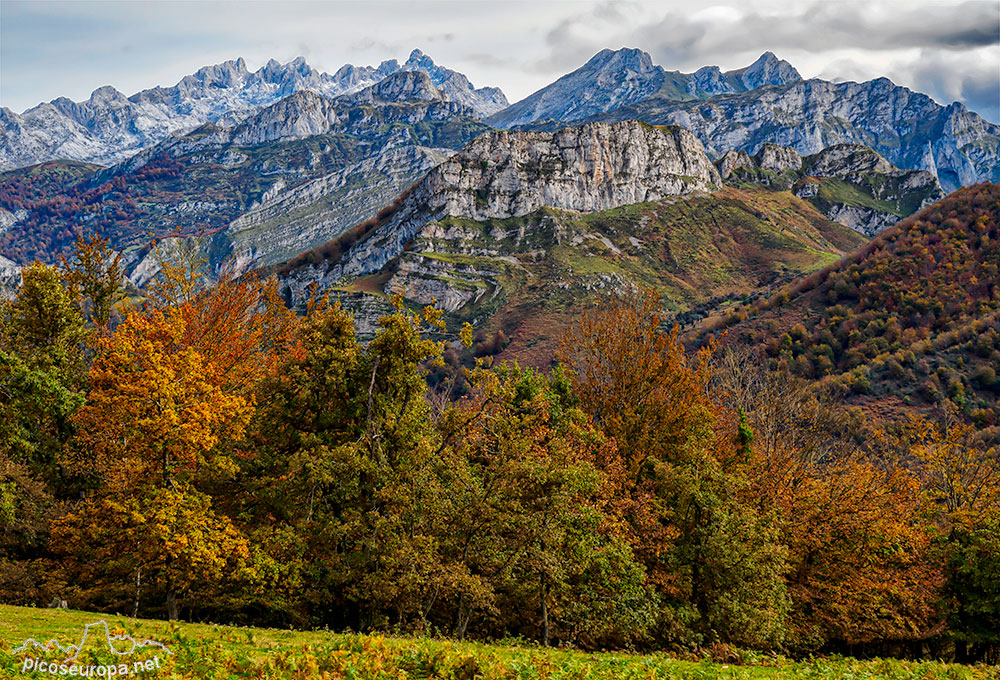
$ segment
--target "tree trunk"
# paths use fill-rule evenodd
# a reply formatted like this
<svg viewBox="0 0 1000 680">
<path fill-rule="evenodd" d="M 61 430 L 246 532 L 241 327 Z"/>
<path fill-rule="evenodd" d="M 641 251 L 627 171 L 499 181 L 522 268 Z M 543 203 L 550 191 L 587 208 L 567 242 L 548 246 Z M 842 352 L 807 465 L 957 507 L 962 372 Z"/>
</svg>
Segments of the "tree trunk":
<svg viewBox="0 0 1000 680">
<path fill-rule="evenodd" d="M 541 602 L 542 624 L 542 642 L 543 646 L 549 646 L 550 632 L 550 628 L 547 604 L 547 584 L 544 573 L 541 578 Z"/>
<path fill-rule="evenodd" d="M 456 615 L 454 630 L 454 634 L 460 641 L 464 641 L 466 631 L 471 618 L 472 609 L 471 605 L 467 607 L 464 600 L 464 595 L 460 595 Z"/>
<path fill-rule="evenodd" d="M 178 608 L 176 591 L 172 588 L 167 591 L 167 600 L 168 616 L 169 620 L 173 621 L 178 619 Z"/>
<path fill-rule="evenodd" d="M 141 567 L 136 569 L 135 588 L 135 596 L 132 617 L 137 619 L 140 605 L 141 571 Z"/>
</svg>

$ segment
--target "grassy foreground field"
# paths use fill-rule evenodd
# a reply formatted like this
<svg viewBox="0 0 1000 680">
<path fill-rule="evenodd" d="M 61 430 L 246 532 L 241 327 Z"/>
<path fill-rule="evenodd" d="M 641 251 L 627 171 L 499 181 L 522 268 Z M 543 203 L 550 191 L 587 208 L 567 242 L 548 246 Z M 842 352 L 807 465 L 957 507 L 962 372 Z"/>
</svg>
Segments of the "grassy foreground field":
<svg viewBox="0 0 1000 680">
<path fill-rule="evenodd" d="M 798 662 L 762 657 L 759 665 L 741 666 L 676 660 L 664 655 L 590 654 L 577 651 L 450 642 L 432 639 L 396 638 L 219 626 L 207 624 L 179 624 L 83 612 L 0 606 L 0 678 L 69 677 L 93 674 L 157 678 L 214 679 L 231 678 L 304 678 L 371 680 L 400 680 L 410 678 L 453 680 L 499 679 L 524 680 L 644 680 L 684 678 L 840 678 L 931 679 L 1000 678 L 999 669 L 934 663 L 833 658 Z M 25 668 L 27 659 L 60 663 L 73 652 L 47 651 L 36 648 L 17 654 L 12 653 L 30 637 L 43 645 L 53 638 L 64 647 L 79 643 L 88 624 L 106 620 L 111 636 L 129 634 L 139 643 L 152 638 L 170 651 L 151 646 L 136 650 L 134 654 L 115 657 L 110 652 L 102 626 L 91 626 L 74 672 L 70 663 L 65 673 Z M 120 652 L 131 648 L 131 641 L 116 639 L 113 643 Z M 95 669 L 104 664 L 103 674 Z"/>
</svg>

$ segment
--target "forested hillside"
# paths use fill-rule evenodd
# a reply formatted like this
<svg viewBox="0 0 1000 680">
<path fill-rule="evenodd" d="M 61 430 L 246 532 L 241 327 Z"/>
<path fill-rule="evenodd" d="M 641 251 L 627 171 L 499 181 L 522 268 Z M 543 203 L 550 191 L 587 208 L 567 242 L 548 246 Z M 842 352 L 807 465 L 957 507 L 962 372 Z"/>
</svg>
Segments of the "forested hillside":
<svg viewBox="0 0 1000 680">
<path fill-rule="evenodd" d="M 839 410 L 794 376 L 768 372 L 739 353 L 709 348 L 690 356 L 667 324 L 655 293 L 639 294 L 582 314 L 562 338 L 559 368 L 543 371 L 481 360 L 427 383 L 447 355 L 473 346 L 475 328 L 442 339 L 440 310 L 409 311 L 398 298 L 369 343 L 359 343 L 351 317 L 335 302 L 315 298 L 304 317 L 287 311 L 270 281 L 230 280 L 197 294 L 198 263 L 163 264 L 165 276 L 144 305 L 124 305 L 114 255 L 101 240 L 82 243 L 67 269 L 28 266 L 18 296 L 3 307 L 0 340 L 0 519 L 3 523 L 0 599 L 36 605 L 60 596 L 77 607 L 147 616 L 370 631 L 390 630 L 483 639 L 523 636 L 548 646 L 690 650 L 729 646 L 803 654 L 825 650 L 997 660 L 1000 600 L 996 582 L 1000 476 L 996 455 L 968 426 L 935 418 L 882 422 Z"/>
<path fill-rule="evenodd" d="M 775 368 L 823 382 L 851 401 L 878 410 L 897 411 L 951 403 L 980 426 L 992 432 L 998 418 L 996 371 L 1000 370 L 1000 317 L 1000 184 L 981 184 L 958 191 L 886 231 L 841 262 L 809 276 L 771 298 L 733 312 L 723 323 L 729 325 L 726 341 L 761 348 Z"/>
</svg>

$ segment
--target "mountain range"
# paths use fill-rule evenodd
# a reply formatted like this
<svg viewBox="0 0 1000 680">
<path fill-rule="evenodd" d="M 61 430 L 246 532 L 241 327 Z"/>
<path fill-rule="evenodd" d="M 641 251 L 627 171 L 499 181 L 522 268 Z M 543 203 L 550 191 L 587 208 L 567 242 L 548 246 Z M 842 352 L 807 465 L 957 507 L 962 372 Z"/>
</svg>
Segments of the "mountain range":
<svg viewBox="0 0 1000 680">
<path fill-rule="evenodd" d="M 260 265 L 282 260 L 327 240 L 378 209 L 438 163 L 486 129 L 473 109 L 446 98 L 425 72 L 401 70 L 359 91 L 331 99 L 303 90 L 261 109 L 230 128 L 209 122 L 188 133 L 171 136 L 110 169 L 79 163 L 51 162 L 0 174 L 0 248 L 18 261 L 47 260 L 70 253 L 79 229 L 98 231 L 113 240 L 140 285 L 150 276 L 149 236 L 194 238 L 214 267 L 225 261 Z"/>
<path fill-rule="evenodd" d="M 653 63 L 649 54 L 637 49 L 626 48 L 616 51 L 606 49 L 599 52 L 580 68 L 560 78 L 550 85 L 490 117 L 487 122 L 498 127 L 514 127 L 544 121 L 566 122 L 586 119 L 654 97 L 665 96 L 677 101 L 702 100 L 716 95 L 749 91 L 768 85 L 780 86 L 802 80 L 799 73 L 788 63 L 767 52 L 748 67 L 723 73 L 717 66 L 706 66 L 690 74 L 668 71 Z"/>
<path fill-rule="evenodd" d="M 300 57 L 283 65 L 273 60 L 251 73 L 242 58 L 203 68 L 172 86 L 147 89 L 128 97 L 109 85 L 96 89 L 87 101 L 77 102 L 61 97 L 19 113 L 0 107 L 0 169 L 9 169 L 57 159 L 69 159 L 107 165 L 117 163 L 177 132 L 188 131 L 203 124 L 233 125 L 260 108 L 306 90 L 329 98 L 360 91 L 400 71 L 423 71 L 447 97 L 476 111 L 476 116 L 487 116 L 507 107 L 507 100 L 499 88 L 474 88 L 464 75 L 437 65 L 418 49 L 401 65 L 395 60 L 386 60 L 377 67 L 345 65 L 332 75 L 315 70 Z"/>
<path fill-rule="evenodd" d="M 100 232 L 123 254 L 129 281 L 140 289 L 156 277 L 162 261 L 185 249 L 201 258 L 208 283 L 221 271 L 277 273 L 288 304 L 298 307 L 317 289 L 335 294 L 355 312 L 360 330 L 370 330 L 394 293 L 413 305 L 439 304 L 452 325 L 470 320 L 543 360 L 560 321 L 609 290 L 657 288 L 677 320 L 687 325 L 732 305 L 761 299 L 771 289 L 833 262 L 962 184 L 998 179 L 1000 140 L 997 127 L 957 104 L 946 107 L 883 79 L 861 84 L 803 80 L 792 66 L 767 52 L 747 68 L 725 72 L 709 66 L 688 74 L 664 70 L 638 49 L 603 50 L 583 66 L 511 107 L 496 88 L 475 89 L 464 75 L 437 65 L 417 49 L 404 64 L 389 60 L 376 67 L 345 66 L 331 77 L 298 60 L 249 72 L 241 59 L 201 70 L 171 88 L 150 89 L 127 98 L 104 88 L 82 104 L 57 99 L 18 116 L 5 110 L 0 157 L 11 168 L 0 175 L 0 287 L 16 286 L 19 265 L 71 255 L 77 237 Z"/>
<path fill-rule="evenodd" d="M 850 143 L 870 146 L 899 168 L 926 170 L 936 175 L 947 191 L 980 181 L 1000 182 L 1000 128 L 957 102 L 945 106 L 882 77 L 865 83 L 803 80 L 792 66 L 767 52 L 747 68 L 722 73 L 717 67 L 705 67 L 692 74 L 666 71 L 652 63 L 648 53 L 627 49 L 597 53 L 587 64 L 486 120 L 492 125 L 552 129 L 569 123 L 638 119 L 649 123 L 682 125 L 696 134 L 714 159 L 732 148 L 754 154 L 767 142 L 795 148 L 803 156 L 836 144 Z"/>
</svg>

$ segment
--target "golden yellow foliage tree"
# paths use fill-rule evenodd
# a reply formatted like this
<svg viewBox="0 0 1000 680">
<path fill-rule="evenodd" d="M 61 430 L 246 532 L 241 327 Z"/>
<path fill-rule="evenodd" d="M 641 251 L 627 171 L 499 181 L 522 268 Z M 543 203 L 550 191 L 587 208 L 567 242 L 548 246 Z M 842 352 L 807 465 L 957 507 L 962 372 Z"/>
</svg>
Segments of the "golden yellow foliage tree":
<svg viewBox="0 0 1000 680">
<path fill-rule="evenodd" d="M 154 310 L 146 314 L 131 313 L 113 335 L 102 340 L 90 373 L 88 403 L 74 416 L 79 434 L 69 464 L 96 479 L 95 494 L 55 524 L 53 545 L 78 567 L 77 575 L 87 576 L 88 550 L 104 550 L 115 557 L 109 562 L 119 566 L 118 579 L 126 571 L 135 582 L 136 600 L 144 577 L 165 593 L 170 619 L 178 616 L 177 599 L 193 582 L 218 577 L 224 572 L 223 565 L 246 557 L 246 544 L 226 518 L 214 514 L 210 500 L 197 487 L 230 477 L 238 469 L 225 444 L 241 437 L 253 411 L 250 398 L 225 389 L 226 377 L 217 364 L 207 360 L 184 340 L 187 330 L 184 316 L 173 310 Z"/>
</svg>

